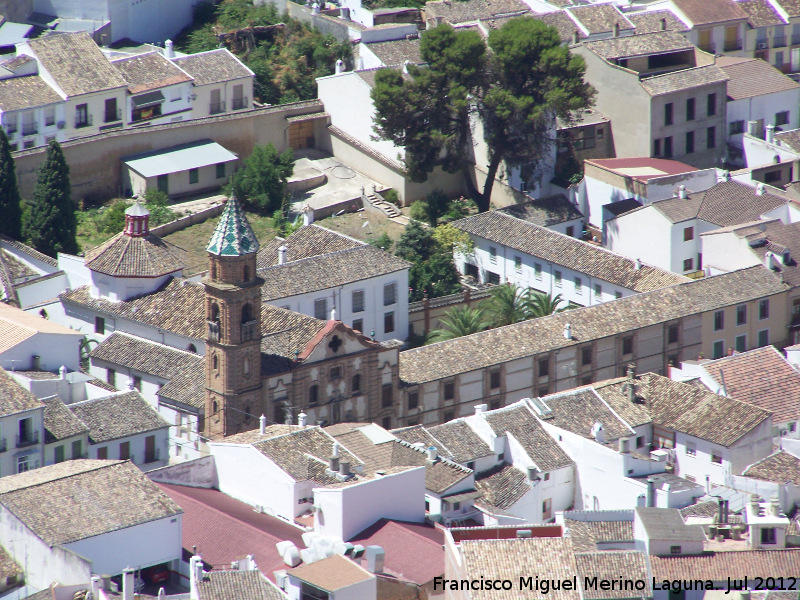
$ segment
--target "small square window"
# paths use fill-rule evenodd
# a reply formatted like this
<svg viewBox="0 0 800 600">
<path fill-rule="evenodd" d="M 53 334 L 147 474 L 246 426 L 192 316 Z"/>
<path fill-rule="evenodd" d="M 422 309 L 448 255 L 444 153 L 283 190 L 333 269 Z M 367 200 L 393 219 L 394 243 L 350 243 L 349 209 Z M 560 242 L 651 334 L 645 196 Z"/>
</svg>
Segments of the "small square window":
<svg viewBox="0 0 800 600">
<path fill-rule="evenodd" d="M 616 291 L 615 294 L 615 299 L 621 299 L 622 297 L 622 292 L 618 291 Z"/>
<path fill-rule="evenodd" d="M 557 288 L 562 286 L 562 272 L 558 270 L 554 270 L 554 284 Z"/>
<path fill-rule="evenodd" d="M 681 552 L 681 546 L 679 545 L 674 545 L 670 546 L 670 553 L 673 554 L 680 554 Z"/>
<path fill-rule="evenodd" d="M 602 297 L 602 285 L 600 284 L 595 284 L 594 289 L 594 293 L 596 298 L 599 299 Z"/>
<path fill-rule="evenodd" d="M 696 456 L 696 444 L 693 442 L 686 442 L 685 449 L 685 454 L 689 456 Z"/>
<path fill-rule="evenodd" d="M 455 385 L 453 381 L 448 381 L 450 382 L 445 382 L 444 387 L 444 400 L 450 400 L 454 399 L 455 393 Z"/>
<path fill-rule="evenodd" d="M 331 367 L 330 371 L 329 372 L 329 379 L 332 380 L 337 380 L 341 379 L 341 367 L 337 366 L 335 367 Z"/>
<path fill-rule="evenodd" d="M 761 544 L 776 544 L 776 532 L 774 527 L 765 527 L 761 529 Z"/>
<path fill-rule="evenodd" d="M 95 333 L 98 334 L 105 334 L 105 322 L 104 318 L 100 317 L 95 317 Z"/>
<path fill-rule="evenodd" d="M 763 347 L 769 344 L 769 329 L 764 329 L 759 331 L 758 332 L 758 347 Z"/>
<path fill-rule="evenodd" d="M 197 168 L 191 168 L 193 169 L 189 169 L 189 183 L 192 184 L 197 184 L 199 181 L 199 169 Z"/>
<path fill-rule="evenodd" d="M 363 324 L 363 319 L 354 319 L 352 325 L 352 329 L 359 332 L 363 333 L 364 329 Z"/>
<path fill-rule="evenodd" d="M 735 337 L 735 350 L 738 352 L 746 352 L 746 336 L 747 335 L 743 334 Z"/>
<path fill-rule="evenodd" d="M 644 436 L 637 436 L 636 439 L 636 448 L 640 448 L 644 447 L 644 442 L 645 440 Z"/>
<path fill-rule="evenodd" d="M 693 260 L 692 258 L 688 258 L 683 261 L 683 269 L 685 272 L 692 271 L 693 269 Z"/>
<path fill-rule="evenodd" d="M 723 460 L 721 451 L 712 449 L 712 451 L 711 462 L 715 464 L 722 464 L 722 460 Z"/>
<path fill-rule="evenodd" d="M 550 477 L 550 473 L 548 472 L 549 473 L 544 473 L 543 477 L 543 481 L 549 481 Z"/>
<path fill-rule="evenodd" d="M 216 164 L 216 178 L 219 179 L 225 178 L 226 174 L 226 164 L 224 163 L 220 163 Z"/>
<path fill-rule="evenodd" d="M 549 374 L 549 358 L 543 358 L 538 361 L 538 377 L 547 377 Z"/>
<path fill-rule="evenodd" d="M 407 404 L 408 402 L 408 410 L 413 410 L 419 407 L 419 391 L 413 391 L 408 393 Z"/>
<path fill-rule="evenodd" d="M 489 258 L 491 263 L 496 263 L 497 259 L 497 250 L 495 247 L 491 246 L 489 248 Z"/>
<path fill-rule="evenodd" d="M 690 241 L 694 239 L 694 228 L 692 227 L 686 227 L 683 231 L 683 237 L 684 241 Z"/>
<path fill-rule="evenodd" d="M 622 341 L 622 351 L 623 355 L 629 355 L 633 353 L 633 336 L 625 336 Z"/>
<path fill-rule="evenodd" d="M 490 372 L 490 389 L 495 390 L 501 388 L 501 374 L 500 370 L 495 370 Z"/>
</svg>

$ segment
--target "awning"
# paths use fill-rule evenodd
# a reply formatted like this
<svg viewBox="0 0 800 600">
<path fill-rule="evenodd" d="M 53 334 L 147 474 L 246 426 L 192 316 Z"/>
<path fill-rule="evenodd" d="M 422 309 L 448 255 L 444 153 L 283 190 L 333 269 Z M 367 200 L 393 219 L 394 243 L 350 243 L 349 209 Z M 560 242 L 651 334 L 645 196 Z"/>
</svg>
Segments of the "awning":
<svg viewBox="0 0 800 600">
<path fill-rule="evenodd" d="M 165 102 L 165 99 L 161 91 L 156 91 L 132 97 L 132 100 L 134 108 L 141 108 Z"/>
</svg>

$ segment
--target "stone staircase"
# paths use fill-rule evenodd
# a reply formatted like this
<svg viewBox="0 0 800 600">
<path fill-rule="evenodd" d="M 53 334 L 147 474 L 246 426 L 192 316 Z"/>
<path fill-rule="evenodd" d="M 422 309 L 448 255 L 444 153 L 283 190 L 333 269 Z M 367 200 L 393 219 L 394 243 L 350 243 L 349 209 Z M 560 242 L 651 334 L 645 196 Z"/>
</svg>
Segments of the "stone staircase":
<svg viewBox="0 0 800 600">
<path fill-rule="evenodd" d="M 390 203 L 385 201 L 381 196 L 374 192 L 365 193 L 364 197 L 370 204 L 384 213 L 390 218 L 399 217 L 401 214 L 397 207 Z"/>
</svg>

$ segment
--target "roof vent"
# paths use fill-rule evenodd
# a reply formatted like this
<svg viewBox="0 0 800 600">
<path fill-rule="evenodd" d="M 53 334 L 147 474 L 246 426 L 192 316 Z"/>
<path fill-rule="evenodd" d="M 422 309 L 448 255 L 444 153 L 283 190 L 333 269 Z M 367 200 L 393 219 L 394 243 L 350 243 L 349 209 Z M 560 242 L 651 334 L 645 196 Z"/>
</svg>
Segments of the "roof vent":
<svg viewBox="0 0 800 600">
<path fill-rule="evenodd" d="M 279 265 L 287 263 L 286 262 L 287 247 L 282 245 L 278 249 L 278 263 Z"/>
<path fill-rule="evenodd" d="M 564 338 L 568 340 L 572 340 L 573 339 L 571 329 L 571 325 L 568 323 L 564 324 L 563 333 Z"/>
<path fill-rule="evenodd" d="M 594 438 L 598 443 L 603 444 L 605 443 L 605 435 L 603 426 L 601 422 L 598 421 L 592 426 L 591 433 Z"/>
<path fill-rule="evenodd" d="M 527 470 L 528 478 L 529 481 L 539 481 L 540 479 L 539 475 L 540 471 L 537 467 L 533 466 L 529 466 Z"/>
<path fill-rule="evenodd" d="M 666 31 L 667 29 L 667 22 L 666 18 L 662 18 L 660 22 L 661 22 L 661 31 Z"/>
<path fill-rule="evenodd" d="M 298 425 L 302 427 L 305 427 L 307 422 L 307 416 L 305 413 L 301 412 L 298 416 Z"/>
<path fill-rule="evenodd" d="M 366 546 L 366 551 L 365 556 L 367 560 L 367 570 L 373 573 L 380 573 L 384 570 L 385 552 L 382 547 L 376 545 Z"/>
<path fill-rule="evenodd" d="M 479 415 L 487 411 L 489 405 L 485 404 L 479 404 L 475 406 L 475 415 Z"/>
<path fill-rule="evenodd" d="M 755 190 L 756 195 L 761 196 L 765 194 L 766 192 L 765 186 L 763 182 L 759 182 L 756 187 L 756 192 Z"/>
<path fill-rule="evenodd" d="M 259 432 L 262 436 L 263 435 L 265 434 L 266 424 L 266 419 L 265 415 L 262 414 L 259 418 Z"/>
<path fill-rule="evenodd" d="M 435 446 L 431 446 L 427 448 L 427 457 L 428 461 L 433 462 L 437 461 L 438 457 L 438 452 L 436 447 Z"/>
<path fill-rule="evenodd" d="M 642 263 L 640 259 L 638 258 L 637 258 L 634 263 L 634 270 L 640 270 L 642 267 Z"/>
<path fill-rule="evenodd" d="M 681 185 L 678 186 L 678 197 L 682 199 L 686 199 L 688 196 L 685 186 L 681 184 Z"/>
</svg>

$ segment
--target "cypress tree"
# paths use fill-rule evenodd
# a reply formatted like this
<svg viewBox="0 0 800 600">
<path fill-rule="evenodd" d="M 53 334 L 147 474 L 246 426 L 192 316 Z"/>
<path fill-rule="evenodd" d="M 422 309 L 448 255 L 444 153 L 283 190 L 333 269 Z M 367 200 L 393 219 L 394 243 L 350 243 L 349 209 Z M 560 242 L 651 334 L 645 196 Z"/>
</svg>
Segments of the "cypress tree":
<svg viewBox="0 0 800 600">
<path fill-rule="evenodd" d="M 21 207 L 14 162 L 11 153 L 10 145 L 4 130 L 0 127 L 0 233 L 16 240 L 21 239 L 22 230 L 21 217 Z"/>
<path fill-rule="evenodd" d="M 55 257 L 58 252 L 75 254 L 79 251 L 76 236 L 77 225 L 74 206 L 70 198 L 69 168 L 66 162 L 60 145 L 54 140 L 49 143 L 44 164 L 40 170 L 25 225 L 25 236 L 33 247 L 47 255 Z"/>
</svg>

